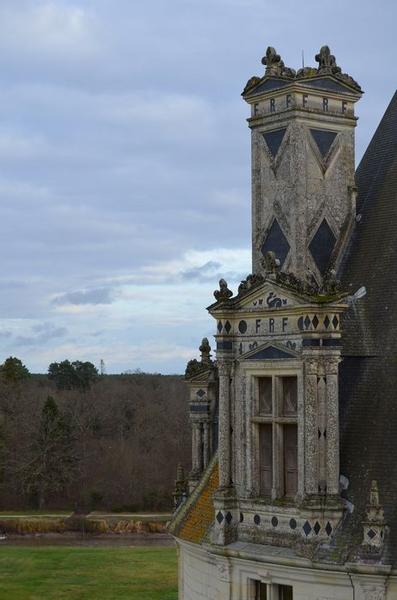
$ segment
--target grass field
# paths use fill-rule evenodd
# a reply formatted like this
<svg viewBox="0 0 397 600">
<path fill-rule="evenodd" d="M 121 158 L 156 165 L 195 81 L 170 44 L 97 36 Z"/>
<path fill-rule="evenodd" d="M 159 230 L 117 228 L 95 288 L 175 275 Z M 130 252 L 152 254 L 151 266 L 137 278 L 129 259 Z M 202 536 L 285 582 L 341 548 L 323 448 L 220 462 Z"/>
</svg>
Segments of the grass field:
<svg viewBox="0 0 397 600">
<path fill-rule="evenodd" d="M 103 548 L 49 547 L 22 547 L 2 546 L 0 550 L 0 600 L 60 600 L 64 599 L 75 600 L 177 600 L 177 571 L 176 552 L 174 548 L 144 547 L 107 547 Z"/>
</svg>

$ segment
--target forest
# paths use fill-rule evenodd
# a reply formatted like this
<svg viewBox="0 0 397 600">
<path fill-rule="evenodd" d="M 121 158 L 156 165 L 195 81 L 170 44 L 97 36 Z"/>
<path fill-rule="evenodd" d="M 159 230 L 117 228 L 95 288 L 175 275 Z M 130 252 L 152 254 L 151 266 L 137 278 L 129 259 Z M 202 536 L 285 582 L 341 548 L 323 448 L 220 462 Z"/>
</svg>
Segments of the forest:
<svg viewBox="0 0 397 600">
<path fill-rule="evenodd" d="M 127 373 L 119 375 L 100 375 L 91 363 L 65 361 L 49 365 L 48 375 L 31 375 L 19 359 L 9 357 L 0 368 L 0 510 L 35 508 L 116 511 L 167 510 L 172 509 L 172 494 L 178 462 L 189 471 L 191 451 L 187 388 L 182 376 L 138 373 Z"/>
</svg>

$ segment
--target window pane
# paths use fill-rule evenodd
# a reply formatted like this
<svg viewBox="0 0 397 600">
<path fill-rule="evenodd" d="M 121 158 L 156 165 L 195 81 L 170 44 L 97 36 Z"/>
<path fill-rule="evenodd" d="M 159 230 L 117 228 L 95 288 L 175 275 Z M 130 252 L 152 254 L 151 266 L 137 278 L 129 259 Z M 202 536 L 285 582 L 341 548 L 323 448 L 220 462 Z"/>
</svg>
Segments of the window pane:
<svg viewBox="0 0 397 600">
<path fill-rule="evenodd" d="M 297 490 L 297 425 L 285 425 L 283 429 L 284 437 L 284 474 L 285 496 L 292 496 L 296 494 Z"/>
<path fill-rule="evenodd" d="M 297 415 L 297 377 L 282 377 L 282 397 L 283 401 L 282 404 L 283 416 Z"/>
<path fill-rule="evenodd" d="M 293 600 L 293 587 L 291 586 L 280 585 L 279 588 L 279 600 Z"/>
<path fill-rule="evenodd" d="M 260 377 L 259 380 L 259 414 L 264 415 L 272 415 L 272 377 Z"/>
<path fill-rule="evenodd" d="M 261 582 L 256 580 L 255 585 L 255 600 L 267 600 L 267 584 Z"/>
<path fill-rule="evenodd" d="M 262 495 L 270 495 L 272 487 L 272 424 L 264 424 L 259 426 L 260 463 L 259 465 L 260 471 L 260 491 Z"/>
</svg>

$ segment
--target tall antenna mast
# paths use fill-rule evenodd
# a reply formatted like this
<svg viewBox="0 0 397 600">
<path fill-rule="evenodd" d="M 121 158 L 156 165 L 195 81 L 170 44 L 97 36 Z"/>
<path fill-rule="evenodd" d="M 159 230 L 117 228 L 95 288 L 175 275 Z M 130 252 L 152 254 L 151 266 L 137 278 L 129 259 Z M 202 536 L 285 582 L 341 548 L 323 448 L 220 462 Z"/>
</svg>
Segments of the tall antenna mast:
<svg viewBox="0 0 397 600">
<path fill-rule="evenodd" d="M 304 68 L 304 51 L 302 48 L 302 68 Z"/>
</svg>

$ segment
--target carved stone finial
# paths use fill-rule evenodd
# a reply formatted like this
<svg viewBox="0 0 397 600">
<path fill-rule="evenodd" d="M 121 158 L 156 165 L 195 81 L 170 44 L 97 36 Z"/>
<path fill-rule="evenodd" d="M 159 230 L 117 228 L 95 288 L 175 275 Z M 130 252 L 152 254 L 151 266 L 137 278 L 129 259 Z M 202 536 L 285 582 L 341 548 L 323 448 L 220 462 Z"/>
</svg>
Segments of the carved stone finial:
<svg viewBox="0 0 397 600">
<path fill-rule="evenodd" d="M 227 300 L 233 296 L 233 292 L 229 289 L 227 283 L 224 279 L 220 279 L 219 284 L 219 290 L 215 290 L 214 292 L 214 296 L 217 301 L 226 300 Z"/>
<path fill-rule="evenodd" d="M 280 56 L 276 51 L 275 48 L 269 46 L 266 51 L 265 55 L 262 59 L 262 64 L 266 65 L 265 76 L 281 76 L 290 78 L 294 78 L 296 74 L 295 70 L 285 66 L 285 65 Z"/>
<path fill-rule="evenodd" d="M 173 497 L 174 495 L 174 506 L 176 510 L 186 499 L 188 490 L 187 482 L 184 469 L 182 465 L 178 463 L 177 469 L 177 473 L 175 483 L 175 487 Z"/>
<path fill-rule="evenodd" d="M 266 51 L 265 55 L 262 59 L 262 64 L 266 66 L 265 75 L 269 76 L 274 75 L 281 75 L 283 69 L 285 65 L 280 56 L 276 51 L 274 47 L 269 46 Z"/>
<path fill-rule="evenodd" d="M 372 479 L 366 511 L 366 515 L 363 521 L 363 539 L 362 544 L 367 551 L 374 552 L 379 552 L 383 549 L 386 525 L 383 508 L 380 504 L 378 482 Z"/>
<path fill-rule="evenodd" d="M 176 483 L 184 482 L 185 480 L 185 475 L 183 466 L 179 463 L 177 466 L 177 470 Z"/>
<path fill-rule="evenodd" d="M 335 269 L 331 268 L 326 271 L 324 275 L 322 285 L 322 292 L 328 294 L 334 294 L 340 291 L 340 282 L 337 278 Z"/>
<path fill-rule="evenodd" d="M 211 348 L 209 342 L 207 338 L 203 338 L 203 339 L 199 348 L 199 349 L 201 353 L 201 362 L 204 364 L 210 365 L 211 364 L 211 360 L 210 356 Z"/>
<path fill-rule="evenodd" d="M 319 53 L 315 56 L 315 60 L 319 63 L 318 72 L 320 74 L 332 74 L 341 73 L 341 69 L 337 66 L 335 56 L 331 54 L 330 48 L 326 45 L 321 48 Z"/>
<path fill-rule="evenodd" d="M 268 251 L 262 261 L 262 264 L 264 268 L 267 275 L 272 275 L 276 274 L 280 267 L 280 260 L 278 259 L 273 251 Z"/>
</svg>

